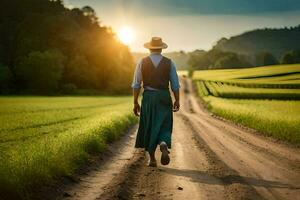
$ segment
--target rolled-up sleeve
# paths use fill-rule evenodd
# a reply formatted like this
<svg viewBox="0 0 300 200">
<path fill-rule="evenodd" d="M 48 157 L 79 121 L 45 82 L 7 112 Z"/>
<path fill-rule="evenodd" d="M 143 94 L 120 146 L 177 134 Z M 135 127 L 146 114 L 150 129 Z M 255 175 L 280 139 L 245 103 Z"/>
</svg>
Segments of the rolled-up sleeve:
<svg viewBox="0 0 300 200">
<path fill-rule="evenodd" d="M 134 89 L 140 89 L 141 87 L 142 78 L 141 69 L 141 61 L 139 61 L 136 66 L 134 74 L 133 81 L 131 87 Z"/>
<path fill-rule="evenodd" d="M 175 63 L 173 61 L 171 64 L 170 76 L 170 80 L 171 86 L 172 91 L 178 91 L 180 89 L 180 85 L 178 76 Z"/>
</svg>

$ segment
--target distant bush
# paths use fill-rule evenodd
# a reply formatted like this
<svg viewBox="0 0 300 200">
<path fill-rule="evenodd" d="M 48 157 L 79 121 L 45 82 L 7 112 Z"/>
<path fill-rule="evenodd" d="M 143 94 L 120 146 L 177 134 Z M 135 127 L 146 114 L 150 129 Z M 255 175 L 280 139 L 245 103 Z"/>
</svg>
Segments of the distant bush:
<svg viewBox="0 0 300 200">
<path fill-rule="evenodd" d="M 257 67 L 258 66 L 262 66 L 275 65 L 279 64 L 278 60 L 270 53 L 266 52 L 261 52 L 263 53 L 256 54 L 255 58 L 256 62 Z"/>
<path fill-rule="evenodd" d="M 197 50 L 191 53 L 189 61 L 189 63 L 191 70 L 196 70 L 215 69 L 220 69 L 237 68 L 252 67 L 252 65 L 247 61 L 245 57 L 234 53 L 229 52 L 225 52 L 215 49 L 213 49 L 207 52 L 198 50 Z"/>
<path fill-rule="evenodd" d="M 281 63 L 284 64 L 295 64 L 300 63 L 300 50 L 295 50 L 288 52 L 285 54 L 283 56 L 281 60 Z"/>
<path fill-rule="evenodd" d="M 217 60 L 214 65 L 214 69 L 232 68 L 238 68 L 242 67 L 246 65 L 246 66 L 249 65 L 244 63 L 236 54 L 229 54 L 227 55 L 222 57 Z"/>
<path fill-rule="evenodd" d="M 211 62 L 206 55 L 207 53 L 206 51 L 198 50 L 195 51 L 190 53 L 189 52 L 189 57 L 188 64 L 190 68 L 190 70 L 200 70 L 198 69 L 203 70 L 208 69 L 211 64 Z"/>
</svg>

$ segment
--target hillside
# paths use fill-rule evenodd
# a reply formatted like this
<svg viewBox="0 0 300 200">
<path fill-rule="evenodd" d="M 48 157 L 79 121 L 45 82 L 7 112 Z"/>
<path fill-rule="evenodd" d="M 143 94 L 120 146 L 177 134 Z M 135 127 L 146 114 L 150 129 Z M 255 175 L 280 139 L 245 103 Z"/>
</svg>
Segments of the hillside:
<svg viewBox="0 0 300 200">
<path fill-rule="evenodd" d="M 272 54 L 276 57 L 279 58 L 285 53 L 291 50 L 295 50 L 300 48 L 300 24 L 299 26 L 290 28 L 274 29 L 262 29 L 250 31 L 230 38 L 229 39 L 225 38 L 220 39 L 214 47 L 214 48 L 218 50 L 237 53 L 251 56 L 263 52 L 268 52 Z"/>
</svg>

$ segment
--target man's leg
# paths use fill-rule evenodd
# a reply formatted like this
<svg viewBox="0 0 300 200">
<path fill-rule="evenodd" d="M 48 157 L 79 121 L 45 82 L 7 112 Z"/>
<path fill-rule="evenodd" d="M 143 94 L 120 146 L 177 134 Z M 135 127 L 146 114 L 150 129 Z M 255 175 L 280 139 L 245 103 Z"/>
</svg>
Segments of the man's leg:
<svg viewBox="0 0 300 200">
<path fill-rule="evenodd" d="M 169 153 L 168 148 L 168 144 L 167 146 L 166 142 L 162 141 L 160 144 L 160 149 L 162 153 L 161 158 L 161 164 L 164 165 L 168 165 L 170 161 Z"/>
<path fill-rule="evenodd" d="M 149 151 L 150 161 L 149 162 L 149 166 L 152 167 L 157 167 L 157 164 L 155 156 L 155 150 L 153 151 Z"/>
</svg>

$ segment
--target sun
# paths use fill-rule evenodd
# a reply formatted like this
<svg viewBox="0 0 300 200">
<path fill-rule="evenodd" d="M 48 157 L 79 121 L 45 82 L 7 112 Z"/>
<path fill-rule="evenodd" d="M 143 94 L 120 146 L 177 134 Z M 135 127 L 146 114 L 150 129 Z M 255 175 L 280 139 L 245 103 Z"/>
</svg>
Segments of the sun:
<svg viewBox="0 0 300 200">
<path fill-rule="evenodd" d="M 135 39 L 135 33 L 132 27 L 128 26 L 124 26 L 122 27 L 118 30 L 117 35 L 120 41 L 126 45 L 130 45 Z"/>
</svg>

